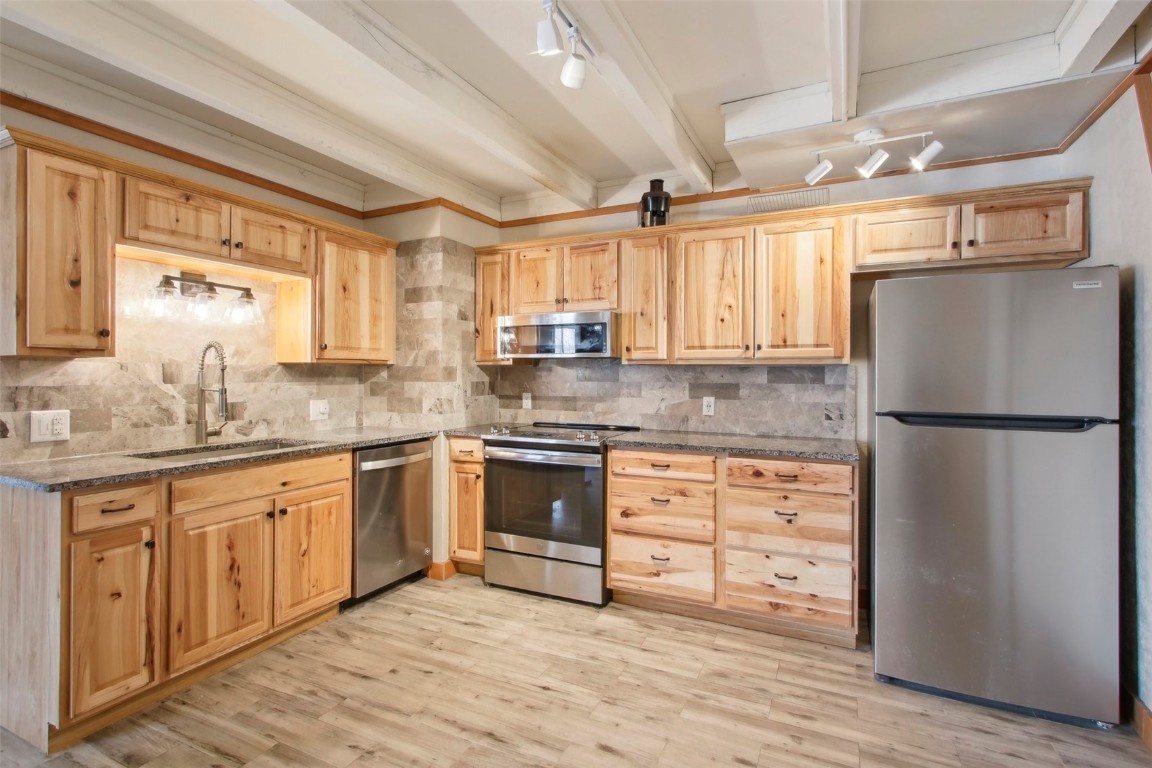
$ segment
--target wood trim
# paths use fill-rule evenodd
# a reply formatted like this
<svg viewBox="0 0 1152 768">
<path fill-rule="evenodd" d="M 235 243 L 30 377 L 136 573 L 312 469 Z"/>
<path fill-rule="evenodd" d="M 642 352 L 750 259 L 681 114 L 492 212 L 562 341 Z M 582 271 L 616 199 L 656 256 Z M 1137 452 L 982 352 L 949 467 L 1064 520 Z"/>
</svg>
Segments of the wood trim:
<svg viewBox="0 0 1152 768">
<path fill-rule="evenodd" d="M 449 579 L 457 573 L 456 564 L 451 559 L 443 562 L 434 562 L 427 568 L 427 577 L 433 580 L 443 581 Z"/>
<path fill-rule="evenodd" d="M 1139 697 L 1133 693 L 1132 696 L 1133 705 L 1132 722 L 1133 728 L 1147 748 L 1152 749 L 1152 713 L 1149 709 Z"/>
<path fill-rule="evenodd" d="M 287 186 L 140 136 L 0 89 L 0 106 L 6 106 L 70 127 L 189 165 L 355 218 L 361 219 L 365 217 L 363 212 Z"/>
<path fill-rule="evenodd" d="M 444 198 L 433 198 L 417 202 L 363 211 L 362 218 L 366 219 L 399 214 L 439 206 L 494 227 L 499 228 L 507 225 L 502 223 L 495 219 Z"/>
<path fill-rule="evenodd" d="M 483 578 L 485 573 L 484 565 L 480 563 L 473 563 L 462 561 L 452 561 L 458 573 L 475 576 Z"/>
<path fill-rule="evenodd" d="M 1152 74 L 1141 74 L 1135 77 L 1134 82 L 1138 108 L 1138 112 L 1142 125 L 1150 168 L 1152 168 Z"/>
<path fill-rule="evenodd" d="M 1132 73 L 1119 83 L 1105 98 L 1065 139 L 1058 147 L 1058 151 L 1062 154 L 1092 126 L 1136 81 L 1137 75 Z"/>
</svg>

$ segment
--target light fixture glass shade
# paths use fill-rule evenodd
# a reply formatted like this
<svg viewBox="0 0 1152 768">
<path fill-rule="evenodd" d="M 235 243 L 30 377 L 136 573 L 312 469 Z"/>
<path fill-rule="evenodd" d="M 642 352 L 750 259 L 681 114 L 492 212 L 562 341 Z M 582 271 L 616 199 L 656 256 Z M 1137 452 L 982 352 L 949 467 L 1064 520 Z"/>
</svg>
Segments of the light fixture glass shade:
<svg viewBox="0 0 1152 768">
<path fill-rule="evenodd" d="M 188 304 L 188 315 L 196 321 L 209 322 L 219 319 L 220 311 L 219 295 L 214 285 L 210 285 L 196 295 Z"/>
<path fill-rule="evenodd" d="M 566 61 L 562 69 L 560 77 L 561 83 L 565 86 L 572 89 L 581 89 L 585 81 L 587 63 L 585 57 L 578 53 L 573 52 Z"/>
<path fill-rule="evenodd" d="M 560 46 L 552 14 L 550 12 L 545 20 L 538 21 L 537 26 L 536 41 L 537 47 L 534 53 L 544 56 L 548 56 L 557 55 L 563 52 Z"/>
<path fill-rule="evenodd" d="M 910 159 L 911 167 L 917 171 L 921 171 L 931 163 L 942 150 L 943 146 L 941 142 L 934 140 L 929 144 L 917 155 Z"/>
<path fill-rule="evenodd" d="M 150 317 L 159 318 L 170 318 L 175 316 L 177 303 L 178 290 L 173 282 L 165 276 L 158 285 L 150 289 L 144 303 L 144 314 Z"/>
<path fill-rule="evenodd" d="M 227 310 L 226 319 L 233 324 L 247 326 L 263 324 L 264 318 L 259 304 L 249 289 L 245 289 L 229 306 Z"/>
<path fill-rule="evenodd" d="M 804 178 L 807 184 L 814 185 L 830 172 L 834 165 L 827 159 L 822 159 L 819 163 L 806 174 Z"/>
<path fill-rule="evenodd" d="M 867 179 L 871 177 L 882 165 L 888 159 L 889 155 L 884 149 L 878 149 L 871 153 L 865 162 L 861 165 L 856 167 L 857 171 L 862 178 Z"/>
</svg>

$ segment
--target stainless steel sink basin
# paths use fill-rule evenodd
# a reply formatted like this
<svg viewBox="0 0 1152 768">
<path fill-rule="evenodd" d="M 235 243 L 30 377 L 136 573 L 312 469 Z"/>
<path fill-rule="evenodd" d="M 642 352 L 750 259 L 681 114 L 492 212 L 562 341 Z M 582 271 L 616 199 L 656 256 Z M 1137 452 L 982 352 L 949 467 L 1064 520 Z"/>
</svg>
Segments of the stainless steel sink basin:
<svg viewBox="0 0 1152 768">
<path fill-rule="evenodd" d="M 270 439 L 242 442 L 224 443 L 212 445 L 200 445 L 183 448 L 160 450 L 127 455 L 131 457 L 162 461 L 186 461 L 191 459 L 212 458 L 259 453 L 283 449 L 316 445 L 315 441 L 284 439 Z"/>
</svg>

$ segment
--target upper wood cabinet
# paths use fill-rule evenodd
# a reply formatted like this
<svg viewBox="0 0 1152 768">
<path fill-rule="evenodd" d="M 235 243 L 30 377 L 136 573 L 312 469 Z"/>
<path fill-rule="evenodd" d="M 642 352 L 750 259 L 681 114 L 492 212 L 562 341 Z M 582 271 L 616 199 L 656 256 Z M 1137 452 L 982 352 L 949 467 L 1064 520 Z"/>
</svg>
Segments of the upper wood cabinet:
<svg viewBox="0 0 1152 768">
<path fill-rule="evenodd" d="M 199 193 L 128 176 L 124 180 L 123 240 L 128 243 L 165 248 L 305 274 L 311 273 L 314 230 L 308 225 L 292 219 L 233 205 Z"/>
<path fill-rule="evenodd" d="M 934 262 L 960 259 L 960 205 L 948 205 L 893 210 L 857 215 L 855 219 L 855 265 L 862 266 Z"/>
<path fill-rule="evenodd" d="M 666 239 L 662 234 L 649 237 L 622 240 L 620 246 L 621 302 L 621 332 L 622 358 L 629 361 L 662 361 L 667 359 L 668 322 L 667 317 L 667 258 Z"/>
<path fill-rule="evenodd" d="M 612 241 L 565 246 L 531 248 L 514 251 L 511 258 L 509 300 L 510 314 L 532 314 L 616 309 L 618 302 L 618 241 Z"/>
<path fill-rule="evenodd" d="M 0 294 L 4 308 L 0 321 L 0 355 L 51 357 L 101 356 L 114 354 L 112 293 L 114 244 L 115 176 L 111 171 L 50 154 L 9 144 L 0 153 L 0 176 L 3 187 L 3 224 L 0 231 Z"/>
<path fill-rule="evenodd" d="M 496 323 L 499 316 L 509 314 L 508 301 L 508 269 L 509 257 L 507 253 L 496 253 L 478 256 L 476 260 L 476 270 L 475 339 L 476 359 L 477 363 L 510 362 L 497 357 L 498 349 L 496 333 Z"/>
<path fill-rule="evenodd" d="M 679 359 L 703 360 L 740 358 L 751 351 L 752 327 L 750 310 L 753 242 L 753 227 L 740 227 L 680 233 L 672 239 L 675 256 L 671 291 L 675 317 L 674 356 Z"/>
<path fill-rule="evenodd" d="M 837 359 L 845 357 L 848 337 L 849 297 L 844 220 L 837 218 L 815 220 L 756 227 L 753 304 L 754 324 L 754 358 L 808 358 Z"/>
</svg>

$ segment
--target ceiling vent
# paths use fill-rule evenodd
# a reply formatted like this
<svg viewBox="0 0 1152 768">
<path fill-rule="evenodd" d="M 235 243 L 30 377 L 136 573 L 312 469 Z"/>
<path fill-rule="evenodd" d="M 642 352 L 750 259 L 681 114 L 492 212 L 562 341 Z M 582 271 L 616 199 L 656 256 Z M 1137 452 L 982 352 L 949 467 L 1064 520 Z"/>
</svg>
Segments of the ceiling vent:
<svg viewBox="0 0 1152 768">
<path fill-rule="evenodd" d="M 826 187 L 752 196 L 748 198 L 748 213 L 765 213 L 819 206 L 828 204 L 830 200 L 830 190 Z"/>
</svg>

